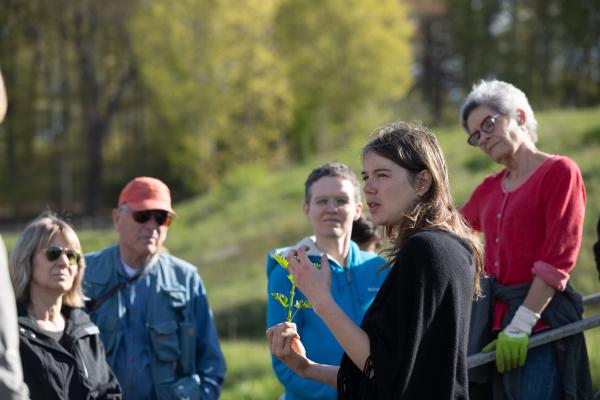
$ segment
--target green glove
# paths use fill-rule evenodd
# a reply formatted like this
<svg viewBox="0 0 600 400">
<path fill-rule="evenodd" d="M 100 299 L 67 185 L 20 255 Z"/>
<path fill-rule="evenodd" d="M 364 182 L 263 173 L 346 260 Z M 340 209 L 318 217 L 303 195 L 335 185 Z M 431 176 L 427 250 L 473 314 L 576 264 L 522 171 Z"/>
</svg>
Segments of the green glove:
<svg viewBox="0 0 600 400">
<path fill-rule="evenodd" d="M 497 370 L 502 373 L 511 369 L 524 366 L 526 359 L 528 342 L 529 336 L 525 334 L 516 336 L 511 336 L 501 331 L 498 336 L 496 348 L 496 362 Z"/>
<path fill-rule="evenodd" d="M 482 349 L 482 352 L 488 352 L 496 349 L 496 364 L 498 372 L 502 373 L 511 369 L 524 366 L 526 360 L 529 338 L 533 325 L 539 320 L 540 315 L 532 311 L 521 305 L 510 324 L 501 332 L 499 333 L 498 338 L 491 342 Z"/>
<path fill-rule="evenodd" d="M 481 351 L 484 352 L 488 352 L 496 350 L 496 364 L 498 372 L 502 373 L 511 369 L 524 366 L 526 360 L 528 341 L 529 336 L 525 334 L 521 336 L 510 336 L 504 332 L 500 332 L 497 339 L 494 340 L 485 346 Z"/>
</svg>

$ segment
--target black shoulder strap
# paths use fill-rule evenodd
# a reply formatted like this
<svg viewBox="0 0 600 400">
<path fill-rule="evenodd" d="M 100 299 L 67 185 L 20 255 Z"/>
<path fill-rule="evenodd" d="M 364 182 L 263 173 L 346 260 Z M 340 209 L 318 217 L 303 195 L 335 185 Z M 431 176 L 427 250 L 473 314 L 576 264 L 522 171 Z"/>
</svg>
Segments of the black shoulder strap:
<svg viewBox="0 0 600 400">
<path fill-rule="evenodd" d="M 92 299 L 86 302 L 86 308 L 90 314 L 98 309 L 116 293 L 129 283 L 135 281 L 140 278 L 143 274 L 143 270 L 120 282 L 109 290 L 96 299 Z"/>
</svg>

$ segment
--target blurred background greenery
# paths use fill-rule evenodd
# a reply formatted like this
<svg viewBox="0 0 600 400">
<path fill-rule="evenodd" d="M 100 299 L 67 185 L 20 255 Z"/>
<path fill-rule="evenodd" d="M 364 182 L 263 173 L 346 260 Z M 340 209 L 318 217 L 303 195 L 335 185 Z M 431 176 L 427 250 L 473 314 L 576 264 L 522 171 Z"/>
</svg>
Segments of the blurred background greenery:
<svg viewBox="0 0 600 400">
<path fill-rule="evenodd" d="M 277 169 L 361 140 L 374 126 L 392 119 L 421 119 L 431 125 L 455 125 L 459 103 L 475 80 L 494 76 L 514 83 L 528 94 L 536 110 L 596 105 L 600 102 L 600 0 L 543 0 L 517 1 L 495 0 L 148 0 L 0 0 L 0 61 L 10 100 L 7 119 L 0 129 L 0 220 L 7 222 L 28 219 L 46 205 L 79 216 L 105 216 L 124 182 L 141 174 L 157 176 L 169 182 L 177 203 L 212 190 L 234 166 L 258 161 Z"/>
<path fill-rule="evenodd" d="M 435 130 L 447 155 L 452 188 L 457 204 L 462 204 L 481 178 L 497 167 L 475 149 L 469 148 L 457 122 L 460 100 L 478 78 L 495 77 L 515 83 L 527 93 L 538 115 L 541 150 L 571 156 L 581 166 L 588 193 L 584 241 L 572 282 L 583 295 L 600 291 L 591 250 L 600 207 L 600 10 L 599 0 L 535 0 L 524 2 L 498 0 L 318 0 L 106 0 L 99 2 L 88 0 L 0 0 L 0 62 L 9 95 L 9 112 L 0 132 L 0 229 L 10 249 L 23 223 L 48 206 L 74 222 L 87 252 L 116 241 L 108 216 L 124 183 L 136 175 L 153 175 L 171 185 L 179 217 L 173 225 L 167 245 L 171 252 L 196 264 L 206 284 L 229 367 L 223 395 L 225 399 L 276 399 L 283 390 L 272 372 L 264 336 L 267 289 L 264 265 L 268 249 L 293 243 L 310 231 L 301 211 L 303 183 L 309 171 L 319 162 L 338 160 L 360 169 L 360 146 L 374 127 L 393 119 L 421 120 Z M 600 328 L 587 334 L 596 391 L 600 387 Z M 595 315 L 600 310 L 590 307 L 585 315 Z"/>
</svg>

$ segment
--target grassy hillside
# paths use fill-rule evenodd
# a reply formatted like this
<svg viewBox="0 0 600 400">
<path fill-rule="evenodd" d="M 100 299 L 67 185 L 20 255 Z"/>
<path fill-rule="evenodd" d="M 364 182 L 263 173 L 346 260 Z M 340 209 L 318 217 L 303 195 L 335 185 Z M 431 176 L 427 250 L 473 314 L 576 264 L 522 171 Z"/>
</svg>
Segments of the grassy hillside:
<svg viewBox="0 0 600 400">
<path fill-rule="evenodd" d="M 176 205 L 179 217 L 172 226 L 167 245 L 173 253 L 196 264 L 207 286 L 209 295 L 217 320 L 227 359 L 230 368 L 223 399 L 275 399 L 282 390 L 271 371 L 268 352 L 264 339 L 264 312 L 266 301 L 265 257 L 270 248 L 294 243 L 310 231 L 302 213 L 303 183 L 309 171 L 320 162 L 338 160 L 360 169 L 360 142 L 338 152 L 312 160 L 304 165 L 282 169 L 263 165 L 243 165 L 226 177 L 221 187 L 205 196 Z M 538 146 L 543 151 L 571 156 L 580 165 L 586 183 L 588 196 L 584 241 L 578 265 L 572 276 L 573 285 L 583 294 L 599 292 L 600 288 L 591 250 L 595 237 L 595 225 L 600 213 L 600 108 L 580 110 L 563 110 L 538 114 L 540 136 Z M 450 181 L 457 204 L 462 204 L 479 181 L 497 167 L 479 151 L 466 145 L 466 135 L 457 127 L 435 130 L 445 151 L 450 171 Z M 110 231 L 80 232 L 83 245 L 86 251 L 94 250 L 114 241 L 116 236 Z M 588 347 L 596 354 L 600 354 L 600 329 L 587 335 Z M 594 383 L 597 391 L 600 386 L 600 357 L 593 358 Z M 14 235 L 7 235 L 8 246 L 14 241 Z M 589 309 L 586 314 L 597 313 L 598 309 Z"/>
</svg>

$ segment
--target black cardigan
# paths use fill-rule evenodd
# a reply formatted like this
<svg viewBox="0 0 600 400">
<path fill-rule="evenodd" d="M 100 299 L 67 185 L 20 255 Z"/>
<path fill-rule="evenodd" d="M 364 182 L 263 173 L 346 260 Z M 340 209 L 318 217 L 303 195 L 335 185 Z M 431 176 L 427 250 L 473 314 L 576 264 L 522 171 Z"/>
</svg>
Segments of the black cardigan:
<svg viewBox="0 0 600 400">
<path fill-rule="evenodd" d="M 466 353 L 470 311 L 473 294 L 473 261 L 469 245 L 463 240 L 448 232 L 436 230 L 419 232 L 406 239 L 387 278 L 361 323 L 361 328 L 368 334 L 370 342 L 370 354 L 363 372 L 356 367 L 345 353 L 338 374 L 338 399 L 467 399 L 468 395 Z"/>
<path fill-rule="evenodd" d="M 90 400 L 95 399 L 121 399 L 121 387 L 105 359 L 105 352 L 99 336 L 98 328 L 90 320 L 88 315 L 81 309 L 63 306 L 62 313 L 67 317 L 67 325 L 63 336 L 59 342 L 45 335 L 28 315 L 24 305 L 18 304 L 20 348 L 24 379 L 29 388 L 31 400 L 74 399 Z"/>
</svg>

